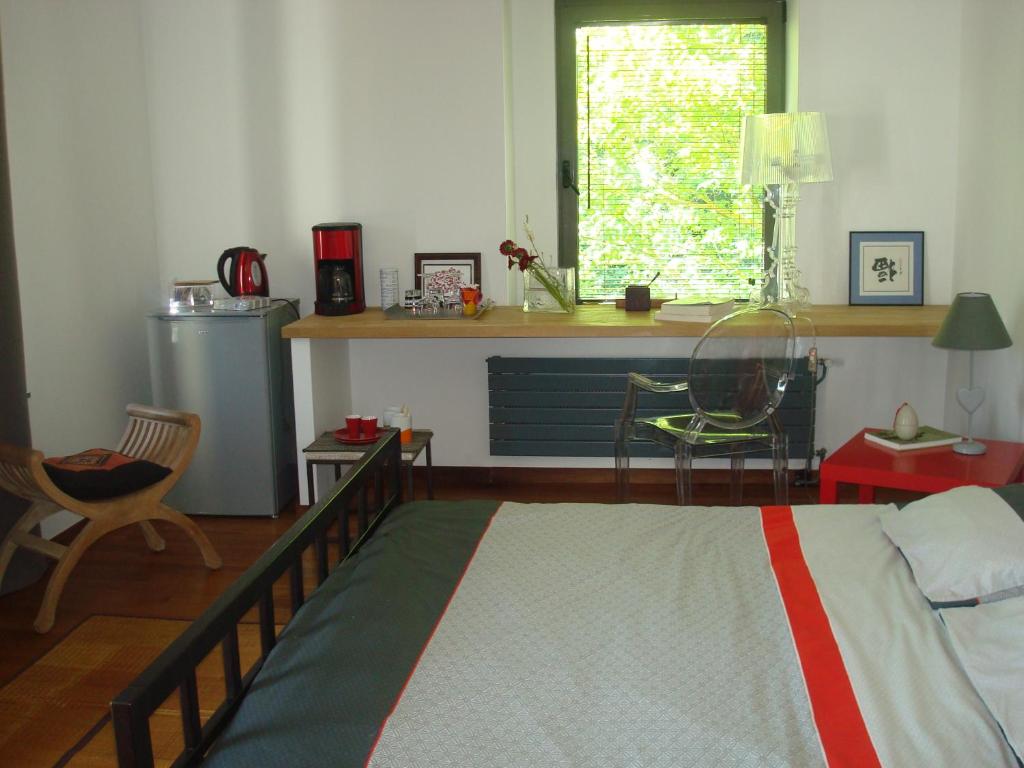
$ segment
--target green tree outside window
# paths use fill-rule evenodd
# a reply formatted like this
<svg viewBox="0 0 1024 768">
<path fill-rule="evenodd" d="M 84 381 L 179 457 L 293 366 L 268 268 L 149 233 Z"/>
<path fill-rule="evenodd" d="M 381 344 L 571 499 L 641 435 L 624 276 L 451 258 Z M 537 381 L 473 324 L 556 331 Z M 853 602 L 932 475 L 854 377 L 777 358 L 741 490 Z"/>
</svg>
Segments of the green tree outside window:
<svg viewBox="0 0 1024 768">
<path fill-rule="evenodd" d="M 622 297 L 626 285 L 645 283 L 661 272 L 651 291 L 655 296 L 705 298 L 748 297 L 764 265 L 764 215 L 761 189 L 743 189 L 738 182 L 740 130 L 743 115 L 767 112 L 782 92 L 770 79 L 771 29 L 761 18 L 697 20 L 642 18 L 642 23 L 624 23 L 607 10 L 613 3 L 597 3 L 599 14 L 584 3 L 561 0 L 570 9 L 560 20 L 560 46 L 572 39 L 572 78 L 563 59 L 559 90 L 572 90 L 572 109 L 565 110 L 566 93 L 560 93 L 560 151 L 565 159 L 569 143 L 577 191 L 563 188 L 560 200 L 560 262 L 578 267 L 579 293 L 584 300 Z M 774 5 L 763 3 L 730 4 L 736 10 Z M 596 19 L 612 16 L 616 23 L 596 23 L 587 19 L 588 13 Z M 718 3 L 718 12 L 728 11 L 730 3 Z M 681 2 L 699 15 L 702 10 Z"/>
</svg>

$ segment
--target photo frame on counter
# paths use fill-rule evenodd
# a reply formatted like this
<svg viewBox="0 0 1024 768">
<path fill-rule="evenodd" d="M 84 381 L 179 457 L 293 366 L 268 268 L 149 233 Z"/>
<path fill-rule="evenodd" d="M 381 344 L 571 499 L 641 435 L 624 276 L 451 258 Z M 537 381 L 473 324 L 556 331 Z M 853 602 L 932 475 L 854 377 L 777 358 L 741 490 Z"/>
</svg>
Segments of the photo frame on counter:
<svg viewBox="0 0 1024 768">
<path fill-rule="evenodd" d="M 924 231 L 850 231 L 849 305 L 923 305 L 924 245 Z"/>
<path fill-rule="evenodd" d="M 452 270 L 456 273 L 461 285 L 480 284 L 481 260 L 481 253 L 414 253 L 415 288 L 421 291 L 429 287 L 430 277 L 442 273 L 449 273 L 453 275 Z"/>
</svg>

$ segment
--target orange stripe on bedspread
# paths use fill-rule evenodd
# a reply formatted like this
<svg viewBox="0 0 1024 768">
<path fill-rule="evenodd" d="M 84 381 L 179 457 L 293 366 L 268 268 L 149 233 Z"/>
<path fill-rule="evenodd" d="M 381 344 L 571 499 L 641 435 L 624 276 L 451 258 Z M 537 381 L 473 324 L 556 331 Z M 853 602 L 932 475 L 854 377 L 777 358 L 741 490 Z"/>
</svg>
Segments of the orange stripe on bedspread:
<svg viewBox="0 0 1024 768">
<path fill-rule="evenodd" d="M 880 763 L 865 725 L 837 644 L 814 582 L 804 558 L 791 508 L 787 506 L 761 507 L 762 524 L 770 560 L 787 615 L 802 669 L 816 726 L 829 767 L 869 768 Z"/>
</svg>

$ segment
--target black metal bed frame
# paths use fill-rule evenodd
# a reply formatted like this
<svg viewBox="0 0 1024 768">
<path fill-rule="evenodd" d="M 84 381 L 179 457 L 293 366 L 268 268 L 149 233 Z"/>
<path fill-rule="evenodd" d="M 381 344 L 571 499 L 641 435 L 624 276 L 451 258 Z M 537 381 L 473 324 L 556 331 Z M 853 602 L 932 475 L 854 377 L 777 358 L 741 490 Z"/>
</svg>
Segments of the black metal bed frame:
<svg viewBox="0 0 1024 768">
<path fill-rule="evenodd" d="M 318 503 L 314 505 L 232 585 L 127 688 L 110 703 L 120 767 L 148 768 L 154 765 L 149 718 L 177 688 L 180 695 L 182 727 L 185 747 L 172 766 L 197 765 L 231 718 L 276 642 L 273 588 L 278 579 L 289 572 L 291 620 L 305 601 L 303 578 L 303 553 L 313 547 L 318 587 L 333 569 L 329 566 L 327 529 L 338 523 L 338 564 L 356 552 L 390 511 L 402 501 L 400 445 L 397 432 L 382 438 Z M 222 653 L 226 698 L 203 725 L 200 719 L 196 668 L 220 644 Z M 260 656 L 244 674 L 240 667 L 238 627 L 246 613 L 258 605 Z M 349 548 L 349 516 L 355 510 L 359 536 Z M 369 497 L 371 482 L 373 490 L 371 514 Z"/>
</svg>

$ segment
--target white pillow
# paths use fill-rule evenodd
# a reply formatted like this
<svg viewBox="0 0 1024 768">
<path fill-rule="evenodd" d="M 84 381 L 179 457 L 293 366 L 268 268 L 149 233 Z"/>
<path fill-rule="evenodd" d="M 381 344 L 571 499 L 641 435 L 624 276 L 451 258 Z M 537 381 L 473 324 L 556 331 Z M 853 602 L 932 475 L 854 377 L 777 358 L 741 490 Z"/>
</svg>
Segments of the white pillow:
<svg viewBox="0 0 1024 768">
<path fill-rule="evenodd" d="M 1001 727 L 1007 739 L 1019 758 L 1024 757 L 1024 630 L 1024 597 L 971 608 L 950 608 L 941 610 L 940 614 L 949 632 L 954 648 L 963 667 L 975 688 Z"/>
<path fill-rule="evenodd" d="M 891 508 L 881 514 L 882 529 L 908 560 L 919 588 L 933 604 L 958 604 L 984 602 L 1024 594 L 1024 518 L 991 489 L 967 485 L 907 504 L 903 509 Z"/>
</svg>

